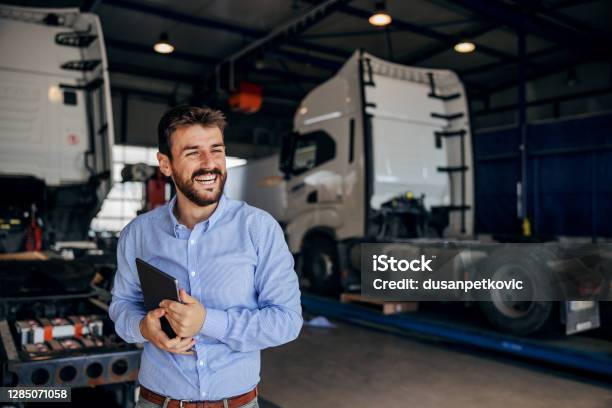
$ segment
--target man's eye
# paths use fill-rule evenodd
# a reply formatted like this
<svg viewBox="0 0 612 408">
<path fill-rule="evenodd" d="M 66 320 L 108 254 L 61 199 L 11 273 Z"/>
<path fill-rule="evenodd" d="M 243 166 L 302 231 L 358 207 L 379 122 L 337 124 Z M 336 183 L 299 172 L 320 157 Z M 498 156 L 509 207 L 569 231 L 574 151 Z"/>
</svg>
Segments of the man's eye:
<svg viewBox="0 0 612 408">
<path fill-rule="evenodd" d="M 211 151 L 215 153 L 219 152 L 221 152 L 224 150 L 222 149 L 214 149 Z"/>
<path fill-rule="evenodd" d="M 198 153 L 194 151 L 194 152 L 187 153 L 187 156 L 192 156 L 197 154 Z"/>
</svg>

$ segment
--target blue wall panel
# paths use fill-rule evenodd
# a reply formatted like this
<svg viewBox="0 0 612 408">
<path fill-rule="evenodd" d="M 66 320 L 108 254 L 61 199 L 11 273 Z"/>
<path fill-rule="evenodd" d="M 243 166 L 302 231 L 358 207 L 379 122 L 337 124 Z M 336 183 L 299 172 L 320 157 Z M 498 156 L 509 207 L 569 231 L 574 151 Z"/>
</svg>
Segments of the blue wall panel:
<svg viewBox="0 0 612 408">
<path fill-rule="evenodd" d="M 528 149 L 527 182 L 528 213 L 535 234 L 545 235 L 594 236 L 612 237 L 612 114 L 591 117 L 528 125 L 527 142 Z M 517 217 L 517 183 L 520 179 L 519 131 L 514 128 L 476 133 L 473 140 L 474 145 L 476 194 L 476 232 L 497 234 L 517 234 L 521 232 L 521 221 Z"/>
</svg>

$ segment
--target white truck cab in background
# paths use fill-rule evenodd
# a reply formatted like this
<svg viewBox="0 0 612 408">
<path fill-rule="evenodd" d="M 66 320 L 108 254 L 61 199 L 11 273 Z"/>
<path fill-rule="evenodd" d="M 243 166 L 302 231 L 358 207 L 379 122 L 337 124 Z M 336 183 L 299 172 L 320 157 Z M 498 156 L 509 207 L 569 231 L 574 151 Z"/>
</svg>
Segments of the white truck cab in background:
<svg viewBox="0 0 612 408">
<path fill-rule="evenodd" d="M 76 9 L 45 9 L 12 7 L 1 5 L 0 10 L 0 97 L 0 183 L 5 193 L 0 201 L 1 218 L 14 220 L 0 231 L 0 252 L 10 252 L 20 249 L 28 219 L 23 219 L 23 213 L 35 208 L 45 222 L 43 229 L 45 242 L 86 239 L 91 219 L 95 216 L 112 185 L 112 147 L 114 143 L 112 113 L 107 58 L 99 18 L 95 14 L 83 13 Z"/>
<path fill-rule="evenodd" d="M 286 176 L 286 211 L 279 220 L 284 224 L 290 249 L 294 253 L 305 253 L 302 262 L 304 277 L 320 292 L 337 292 L 341 283 L 337 269 L 342 262 L 335 246 L 365 240 L 386 241 L 409 238 L 442 237 L 457 239 L 470 238 L 473 233 L 473 195 L 472 159 L 468 110 L 464 87 L 456 74 L 450 71 L 409 67 L 385 61 L 357 50 L 334 77 L 312 90 L 301 103 L 294 117 L 294 133 L 285 137 L 281 159 L 281 168 Z M 393 216 L 401 213 L 410 213 L 414 217 L 400 217 Z"/>
</svg>

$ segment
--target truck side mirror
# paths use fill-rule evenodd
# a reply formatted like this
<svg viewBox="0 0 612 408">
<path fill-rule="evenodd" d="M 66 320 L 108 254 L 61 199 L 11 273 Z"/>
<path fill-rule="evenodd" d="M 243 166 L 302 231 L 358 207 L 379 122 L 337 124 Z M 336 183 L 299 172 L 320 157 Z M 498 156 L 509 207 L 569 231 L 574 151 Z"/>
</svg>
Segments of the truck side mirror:
<svg viewBox="0 0 612 408">
<path fill-rule="evenodd" d="M 293 164 L 295 149 L 295 144 L 297 139 L 298 133 L 296 132 L 290 132 L 282 136 L 282 141 L 280 158 L 279 163 L 279 169 L 284 175 L 287 181 L 291 176 Z"/>
</svg>

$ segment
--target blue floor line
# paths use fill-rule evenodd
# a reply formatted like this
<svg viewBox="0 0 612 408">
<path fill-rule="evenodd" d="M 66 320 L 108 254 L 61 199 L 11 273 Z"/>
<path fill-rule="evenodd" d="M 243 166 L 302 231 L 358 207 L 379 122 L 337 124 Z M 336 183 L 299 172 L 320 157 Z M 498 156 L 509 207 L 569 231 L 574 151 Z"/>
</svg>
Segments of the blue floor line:
<svg viewBox="0 0 612 408">
<path fill-rule="evenodd" d="M 426 321 L 407 315 L 385 315 L 354 305 L 317 297 L 302 293 L 302 306 L 311 313 L 318 314 L 358 323 L 360 321 L 378 324 L 384 326 L 432 336 L 465 344 L 473 345 L 482 348 L 536 359 L 612 377 L 612 356 L 599 353 L 592 353 L 553 346 L 545 344 L 545 340 L 520 339 L 498 333 L 474 330 L 470 328 L 463 328 L 449 327 L 442 323 Z"/>
</svg>

